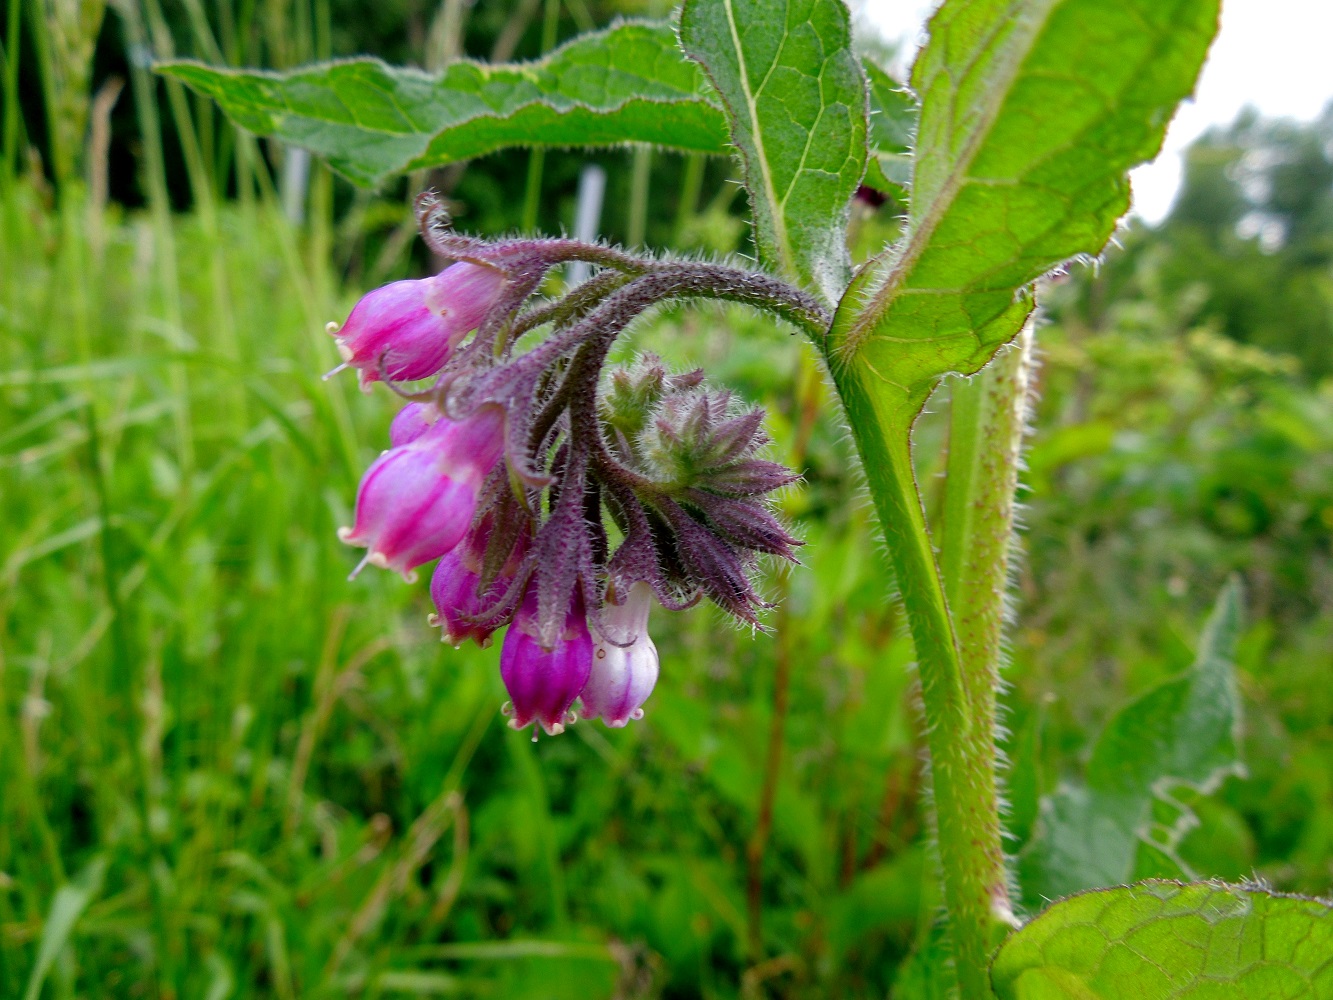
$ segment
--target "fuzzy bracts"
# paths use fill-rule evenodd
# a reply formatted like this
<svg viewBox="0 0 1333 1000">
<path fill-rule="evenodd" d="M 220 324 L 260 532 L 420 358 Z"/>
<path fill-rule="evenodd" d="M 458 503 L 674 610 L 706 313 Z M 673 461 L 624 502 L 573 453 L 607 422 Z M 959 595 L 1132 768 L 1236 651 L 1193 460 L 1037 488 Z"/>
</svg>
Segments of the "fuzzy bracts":
<svg viewBox="0 0 1333 1000">
<path fill-rule="evenodd" d="M 665 301 L 697 297 L 738 301 L 766 310 L 807 331 L 824 331 L 829 318 L 816 299 L 770 276 L 710 263 L 654 260 L 565 239 L 482 241 L 453 233 L 437 203 L 426 195 L 417 206 L 423 235 L 434 252 L 457 261 L 433 278 L 395 283 L 365 295 L 342 328 L 330 326 L 348 366 L 358 368 L 363 386 L 379 380 L 410 401 L 392 424 L 390 447 L 369 469 L 358 491 L 356 521 L 341 537 L 368 550 L 365 562 L 412 576 L 415 566 L 439 558 L 430 589 L 444 640 L 487 642 L 507 625 L 500 669 L 513 701 L 505 708 L 515 729 L 534 722 L 553 735 L 575 718 L 574 705 L 616 727 L 638 717 L 659 673 L 657 651 L 646 630 L 651 601 L 677 611 L 707 597 L 739 621 L 757 625 L 764 604 L 755 590 L 754 571 L 762 555 L 793 559 L 797 542 L 772 513 L 768 496 L 797 477 L 764 457 L 763 412 L 706 385 L 703 372 L 672 373 L 655 357 L 643 356 L 628 367 L 608 369 L 605 360 L 615 340 L 640 314 Z M 593 277 L 555 301 L 536 294 L 551 269 L 573 259 L 599 267 Z M 429 378 L 434 381 L 409 393 L 400 382 Z"/>
</svg>

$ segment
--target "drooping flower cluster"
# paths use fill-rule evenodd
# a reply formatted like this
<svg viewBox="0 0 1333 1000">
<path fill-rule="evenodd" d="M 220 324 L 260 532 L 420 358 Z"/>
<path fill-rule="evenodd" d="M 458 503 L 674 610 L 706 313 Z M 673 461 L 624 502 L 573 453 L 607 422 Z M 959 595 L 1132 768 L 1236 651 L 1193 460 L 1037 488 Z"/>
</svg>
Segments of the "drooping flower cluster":
<svg viewBox="0 0 1333 1000">
<path fill-rule="evenodd" d="M 761 458 L 763 413 L 707 386 L 701 371 L 673 375 L 651 355 L 608 371 L 605 359 L 615 339 L 645 310 L 670 299 L 709 297 L 750 303 L 807 329 L 823 329 L 828 317 L 814 299 L 768 276 L 708 263 L 651 260 L 569 240 L 513 240 L 489 243 L 453 234 L 432 198 L 419 205 L 423 236 L 437 253 L 457 261 L 432 278 L 394 283 L 365 295 L 341 328 L 330 326 L 346 365 L 358 369 L 363 389 L 380 380 L 409 401 L 390 427 L 390 447 L 369 467 L 358 490 L 355 523 L 339 537 L 368 551 L 362 562 L 415 578 L 415 568 L 438 559 L 430 588 L 443 640 L 486 644 L 506 625 L 500 672 L 512 701 L 504 709 L 515 729 L 535 723 L 555 735 L 580 713 L 618 728 L 639 717 L 659 675 L 658 652 L 647 630 L 651 604 L 678 611 L 706 596 L 739 621 L 757 625 L 764 604 L 754 588 L 754 568 L 764 554 L 792 560 L 797 542 L 770 511 L 768 495 L 797 478 L 783 466 Z M 584 259 L 601 270 L 560 299 L 544 300 L 537 291 L 553 266 Z M 431 378 L 429 386 L 409 393 L 401 383 Z M 545 329 L 547 335 L 528 349 L 526 335 Z"/>
</svg>

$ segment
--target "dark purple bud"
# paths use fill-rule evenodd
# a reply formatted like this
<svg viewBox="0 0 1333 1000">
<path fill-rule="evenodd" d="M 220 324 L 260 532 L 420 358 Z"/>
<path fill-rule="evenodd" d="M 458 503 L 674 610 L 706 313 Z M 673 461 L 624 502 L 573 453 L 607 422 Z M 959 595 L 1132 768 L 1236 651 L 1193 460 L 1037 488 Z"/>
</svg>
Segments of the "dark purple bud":
<svg viewBox="0 0 1333 1000">
<path fill-rule="evenodd" d="M 733 545 L 791 560 L 795 559 L 793 547 L 803 544 L 787 532 L 775 516 L 760 501 L 712 495 L 700 490 L 690 490 L 685 499 L 703 514 L 712 530 Z"/>
<path fill-rule="evenodd" d="M 550 735 L 558 735 L 573 718 L 569 709 L 587 683 L 592 669 L 593 643 L 587 624 L 582 599 L 577 590 L 566 615 L 563 630 L 550 648 L 543 647 L 537 636 L 537 587 L 532 585 L 505 636 L 501 653 L 500 674 L 512 701 L 505 709 L 511 728 L 519 730 L 535 721 Z"/>
<path fill-rule="evenodd" d="M 363 563 L 394 570 L 410 581 L 415 579 L 413 568 L 450 552 L 465 535 L 476 511 L 478 492 L 482 482 L 501 456 L 503 444 L 503 412 L 496 406 L 485 406 L 463 421 L 440 419 L 431 428 L 408 443 L 385 451 L 369 468 L 358 489 L 355 524 L 339 530 L 339 536 L 345 543 L 369 549 Z"/>
<path fill-rule="evenodd" d="M 363 390 L 381 378 L 381 372 L 392 380 L 415 380 L 429 377 L 439 372 L 458 343 L 480 323 L 505 287 L 506 275 L 499 269 L 467 263 L 456 263 L 434 276 L 423 279 L 398 281 L 369 292 L 359 301 L 341 328 L 330 326 L 345 364 L 358 369 Z"/>
<path fill-rule="evenodd" d="M 707 476 L 702 478 L 700 485 L 712 492 L 735 497 L 758 497 L 796 482 L 801 477 L 781 464 L 761 459 L 746 459 L 721 469 L 711 471 Z"/>
<path fill-rule="evenodd" d="M 765 606 L 754 590 L 741 557 L 729 544 L 697 521 L 678 505 L 665 501 L 663 512 L 675 537 L 675 551 L 687 575 L 724 611 L 750 624 L 758 624 L 757 612 Z"/>
</svg>

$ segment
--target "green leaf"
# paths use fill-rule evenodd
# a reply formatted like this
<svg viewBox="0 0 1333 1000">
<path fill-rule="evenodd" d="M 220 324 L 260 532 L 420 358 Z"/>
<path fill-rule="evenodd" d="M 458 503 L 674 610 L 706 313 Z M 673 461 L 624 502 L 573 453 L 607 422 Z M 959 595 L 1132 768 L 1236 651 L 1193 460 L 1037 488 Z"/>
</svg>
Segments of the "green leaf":
<svg viewBox="0 0 1333 1000">
<path fill-rule="evenodd" d="M 599 146 L 639 141 L 684 151 L 720 154 L 729 151 L 726 122 L 697 66 L 683 58 L 670 25 L 628 21 L 574 40 L 533 63 L 491 65 L 459 60 L 437 77 L 367 58 L 321 64 L 282 73 L 217 68 L 187 61 L 163 63 L 157 69 L 216 101 L 239 126 L 259 135 L 270 135 L 325 156 L 332 167 L 361 185 L 375 185 L 400 172 L 470 159 L 513 146 Z"/>
<path fill-rule="evenodd" d="M 1058 902 L 1007 940 L 992 963 L 992 981 L 999 1000 L 1231 1000 L 1324 1000 L 1333 996 L 1333 909 L 1321 901 L 1212 882 L 1189 884 L 1153 880 L 1131 886 L 1089 892 Z"/>
<path fill-rule="evenodd" d="M 936 920 L 930 927 L 917 946 L 899 968 L 895 976 L 891 997 L 895 1000 L 957 1000 L 958 994 L 957 978 L 952 968 L 953 948 L 948 938 L 947 925 L 943 920 Z"/>
<path fill-rule="evenodd" d="M 842 0 L 686 0 L 681 13 L 681 41 L 687 55 L 701 63 L 726 107 L 733 144 L 738 148 L 755 223 L 756 241 L 763 259 L 782 273 L 815 288 L 833 303 L 845 287 L 849 264 L 845 241 L 849 204 L 865 172 L 867 133 L 867 95 L 860 63 L 851 52 L 849 15 Z"/>
<path fill-rule="evenodd" d="M 25 1000 L 37 1000 L 41 993 L 43 984 L 52 964 L 66 945 L 79 918 L 88 905 L 101 891 L 108 864 L 107 856 L 98 854 L 71 880 L 56 891 L 43 927 L 36 958 L 24 994 Z"/>
<path fill-rule="evenodd" d="M 863 183 L 906 204 L 911 176 L 911 151 L 917 125 L 918 108 L 915 96 L 884 70 L 869 60 L 864 60 L 863 67 L 869 84 L 870 106 L 870 137 L 871 153 Z"/>
<path fill-rule="evenodd" d="M 1033 306 L 1031 282 L 1070 257 L 1100 252 L 1130 201 L 1127 171 L 1155 155 L 1176 104 L 1190 92 L 1217 24 L 1218 0 L 948 0 L 929 22 L 930 41 L 913 67 L 913 88 L 922 98 L 907 231 L 901 243 L 861 270 L 843 298 L 829 338 L 833 367 L 846 396 L 852 379 L 881 420 L 903 434 L 943 374 L 976 372 L 1018 332 Z"/>
<path fill-rule="evenodd" d="M 1198 823 L 1191 809 L 1171 794 L 1183 787 L 1206 793 L 1224 776 L 1238 771 L 1237 728 L 1241 709 L 1233 669 L 1241 615 L 1241 586 L 1233 578 L 1222 591 L 1203 633 L 1195 664 L 1185 673 L 1162 683 L 1117 712 L 1095 744 L 1083 786 L 1069 785 L 1042 799 L 1035 833 L 1019 855 L 1019 880 L 1028 906 L 1085 889 L 1156 876 L 1193 876 L 1175 851 L 1183 835 Z"/>
<path fill-rule="evenodd" d="M 1042 748 L 1047 712 L 1045 704 L 1038 704 L 1033 710 L 1028 720 L 1017 732 L 1005 755 L 1010 762 L 1006 779 L 1006 797 L 1008 801 L 1007 825 L 1009 833 L 1021 844 L 1029 839 L 1039 811 L 1041 801 L 1049 785 L 1043 764 Z"/>
</svg>

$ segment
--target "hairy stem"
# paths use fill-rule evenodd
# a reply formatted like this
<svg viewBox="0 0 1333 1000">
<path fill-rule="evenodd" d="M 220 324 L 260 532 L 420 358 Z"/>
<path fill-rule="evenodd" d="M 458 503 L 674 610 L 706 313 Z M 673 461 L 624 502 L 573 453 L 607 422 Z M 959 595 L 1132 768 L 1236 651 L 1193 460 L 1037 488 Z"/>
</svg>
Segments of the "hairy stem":
<svg viewBox="0 0 1333 1000">
<path fill-rule="evenodd" d="M 964 666 L 911 462 L 910 431 L 893 413 L 876 407 L 874 389 L 864 384 L 854 369 L 835 366 L 834 374 L 865 469 L 867 479 L 895 568 L 915 647 L 925 715 L 945 903 L 949 917 L 958 982 L 963 1000 L 989 1000 L 988 966 L 993 913 L 1004 900 L 1005 879 L 998 812 L 994 804 L 994 751 L 992 730 L 972 718 Z"/>
<path fill-rule="evenodd" d="M 951 420 L 940 560 L 946 591 L 957 634 L 965 691 L 977 738 L 994 739 L 996 696 L 999 683 L 1011 542 L 1014 524 L 1014 501 L 1031 372 L 1031 329 L 1028 325 L 1010 348 L 1002 350 L 986 369 L 968 381 L 957 381 L 953 387 Z M 996 791 L 993 785 L 986 794 L 985 809 L 995 811 Z"/>
</svg>

